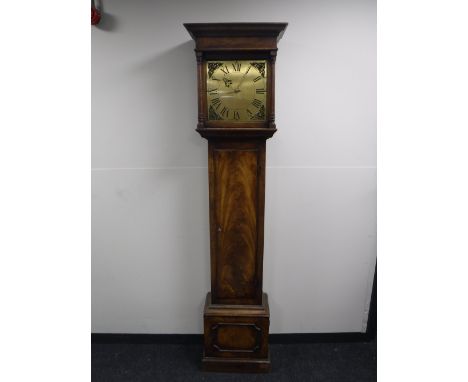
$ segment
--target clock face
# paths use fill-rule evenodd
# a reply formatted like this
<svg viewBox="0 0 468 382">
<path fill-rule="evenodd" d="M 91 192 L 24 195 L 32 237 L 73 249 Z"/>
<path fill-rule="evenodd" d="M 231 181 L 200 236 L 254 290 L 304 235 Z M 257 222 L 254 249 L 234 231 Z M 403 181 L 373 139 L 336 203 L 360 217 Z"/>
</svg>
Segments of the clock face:
<svg viewBox="0 0 468 382">
<path fill-rule="evenodd" d="M 231 122 L 264 121 L 266 117 L 267 73 L 267 64 L 265 60 L 224 60 L 222 61 L 207 61 L 207 96 L 208 120 L 227 120 Z"/>
</svg>

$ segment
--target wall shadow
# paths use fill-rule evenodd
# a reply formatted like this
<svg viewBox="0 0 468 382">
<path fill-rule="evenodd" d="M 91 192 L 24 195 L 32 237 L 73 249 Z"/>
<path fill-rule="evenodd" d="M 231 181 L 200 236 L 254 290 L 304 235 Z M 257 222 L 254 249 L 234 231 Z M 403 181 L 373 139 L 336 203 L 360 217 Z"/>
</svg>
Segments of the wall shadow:
<svg viewBox="0 0 468 382">
<path fill-rule="evenodd" d="M 190 158 L 190 153 L 206 152 L 206 142 L 195 130 L 198 116 L 197 107 L 197 75 L 193 41 L 187 41 L 133 66 L 134 74 L 141 77 L 145 82 L 144 86 L 147 97 L 145 103 L 157 113 L 157 138 L 176 150 L 165 154 L 164 161 L 168 163 L 175 163 L 189 166 L 193 165 L 193 158 Z M 158 142 L 146 142 L 156 148 L 162 143 Z M 185 162 L 182 158 L 188 158 Z"/>
<path fill-rule="evenodd" d="M 149 105 L 154 105 L 157 134 L 153 135 L 155 140 L 141 143 L 159 151 L 157 162 L 168 163 L 167 171 L 149 172 L 147 176 L 153 176 L 155 182 L 162 182 L 173 191 L 172 196 L 177 202 L 171 221 L 175 222 L 169 231 L 179 233 L 180 240 L 175 244 L 177 253 L 187 254 L 179 257 L 176 277 L 179 291 L 192 291 L 200 288 L 200 275 L 193 272 L 202 272 L 206 290 L 199 290 L 198 311 L 191 319 L 198 321 L 198 332 L 203 332 L 202 319 L 204 300 L 210 286 L 209 244 L 208 175 L 207 164 L 207 141 L 195 131 L 198 116 L 197 95 L 197 75 L 194 43 L 190 40 L 158 54 L 131 67 L 135 75 L 145 81 L 143 88 L 148 98 L 144 100 L 147 113 Z M 203 253 L 200 257 L 190 243 L 199 242 L 203 238 Z M 186 171 L 195 171 L 193 175 L 187 174 Z M 162 149 L 163 144 L 170 149 Z M 162 186 L 155 183 L 155 188 Z"/>
</svg>

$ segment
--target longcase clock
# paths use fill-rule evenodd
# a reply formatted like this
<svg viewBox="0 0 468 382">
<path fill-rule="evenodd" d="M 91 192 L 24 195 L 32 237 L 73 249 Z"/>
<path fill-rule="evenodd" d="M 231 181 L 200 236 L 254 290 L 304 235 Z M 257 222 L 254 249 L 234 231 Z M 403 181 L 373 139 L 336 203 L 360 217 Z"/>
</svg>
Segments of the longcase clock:
<svg viewBox="0 0 468 382">
<path fill-rule="evenodd" d="M 265 188 L 265 156 L 266 140 L 276 132 L 274 107 L 275 81 L 275 64 L 277 52 L 277 43 L 286 29 L 287 23 L 197 23 L 184 25 L 196 43 L 198 90 L 198 119 L 197 130 L 208 142 L 211 291 L 207 294 L 204 311 L 204 352 L 202 361 L 203 369 L 209 371 L 233 371 L 266 372 L 270 370 L 268 342 L 270 316 L 267 295 L 262 291 L 263 268 L 264 212 Z"/>
</svg>

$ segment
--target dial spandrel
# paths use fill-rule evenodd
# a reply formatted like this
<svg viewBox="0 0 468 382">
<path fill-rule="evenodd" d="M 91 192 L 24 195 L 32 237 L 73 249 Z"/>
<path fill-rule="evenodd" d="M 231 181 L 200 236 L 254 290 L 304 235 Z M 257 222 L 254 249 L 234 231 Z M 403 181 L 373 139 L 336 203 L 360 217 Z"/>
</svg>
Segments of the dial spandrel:
<svg viewBox="0 0 468 382">
<path fill-rule="evenodd" d="M 207 95 L 208 120 L 226 120 L 234 122 L 259 121 L 264 121 L 266 117 L 267 73 L 267 64 L 265 60 L 231 60 L 227 61 L 209 61 L 206 63 L 207 77 L 207 85 L 206 83 Z"/>
</svg>

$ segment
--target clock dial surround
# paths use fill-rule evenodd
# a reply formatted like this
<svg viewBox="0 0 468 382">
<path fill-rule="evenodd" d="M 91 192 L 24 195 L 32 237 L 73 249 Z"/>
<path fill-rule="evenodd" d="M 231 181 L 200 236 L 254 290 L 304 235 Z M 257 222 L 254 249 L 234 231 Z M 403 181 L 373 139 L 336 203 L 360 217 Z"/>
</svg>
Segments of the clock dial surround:
<svg viewBox="0 0 468 382">
<path fill-rule="evenodd" d="M 208 121 L 214 121 L 245 122 L 265 121 L 266 117 L 268 66 L 266 60 L 215 60 L 206 62 L 206 79 L 207 107 Z"/>
</svg>

